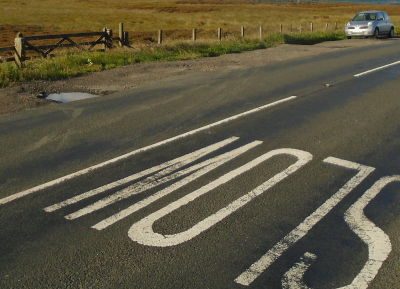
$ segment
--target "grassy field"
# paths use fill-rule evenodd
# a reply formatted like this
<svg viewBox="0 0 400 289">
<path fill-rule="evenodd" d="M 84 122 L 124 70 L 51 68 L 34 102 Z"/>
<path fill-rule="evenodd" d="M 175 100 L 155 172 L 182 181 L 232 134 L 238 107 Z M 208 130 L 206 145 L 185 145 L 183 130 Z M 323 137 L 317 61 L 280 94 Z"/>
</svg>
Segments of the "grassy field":
<svg viewBox="0 0 400 289">
<path fill-rule="evenodd" d="M 400 21 L 400 5 L 380 5 L 345 3 L 300 3 L 265 3 L 246 1 L 189 1 L 153 0 L 9 0 L 2 0 L 0 8 L 0 47 L 13 45 L 16 33 L 21 32 L 25 35 L 55 34 L 66 32 L 101 31 L 106 25 L 117 32 L 119 22 L 124 22 L 125 30 L 130 32 L 131 42 L 146 40 L 150 43 L 156 39 L 156 31 L 160 29 L 167 30 L 165 34 L 165 40 L 182 39 L 190 39 L 191 29 L 195 28 L 200 29 L 198 37 L 202 39 L 216 37 L 216 29 L 220 27 L 235 37 L 239 35 L 241 26 L 246 27 L 247 35 L 256 37 L 258 27 L 263 26 L 264 31 L 277 32 L 281 23 L 285 32 L 289 32 L 290 24 L 296 32 L 301 24 L 303 30 L 309 30 L 312 21 L 315 29 L 323 29 L 328 22 L 330 30 L 337 21 L 339 30 L 343 28 L 346 22 L 361 10 L 378 9 L 386 11 L 391 17 L 397 27 Z"/>
</svg>

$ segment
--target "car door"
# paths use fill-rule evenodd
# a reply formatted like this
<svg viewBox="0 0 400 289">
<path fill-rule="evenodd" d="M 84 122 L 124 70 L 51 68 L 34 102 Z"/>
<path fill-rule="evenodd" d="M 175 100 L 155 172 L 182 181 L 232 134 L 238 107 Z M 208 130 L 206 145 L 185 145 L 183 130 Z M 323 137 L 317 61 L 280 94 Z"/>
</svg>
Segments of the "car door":
<svg viewBox="0 0 400 289">
<path fill-rule="evenodd" d="M 387 31 L 389 32 L 392 26 L 393 26 L 393 22 L 390 19 L 388 15 L 384 12 L 381 14 L 383 14 L 385 21 L 386 26 L 387 24 Z"/>
<path fill-rule="evenodd" d="M 382 34 L 387 34 L 388 32 L 387 24 L 383 15 L 383 13 L 379 12 L 377 15 L 377 26 L 379 29 L 379 33 Z"/>
</svg>

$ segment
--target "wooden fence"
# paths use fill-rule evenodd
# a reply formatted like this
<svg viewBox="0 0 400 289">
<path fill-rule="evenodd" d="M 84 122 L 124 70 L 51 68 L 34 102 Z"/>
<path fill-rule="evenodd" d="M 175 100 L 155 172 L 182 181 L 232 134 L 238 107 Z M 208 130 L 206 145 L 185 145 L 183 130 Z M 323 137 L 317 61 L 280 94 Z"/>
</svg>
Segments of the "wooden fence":
<svg viewBox="0 0 400 289">
<path fill-rule="evenodd" d="M 23 67 L 25 61 L 32 58 L 26 56 L 27 51 L 31 51 L 43 57 L 46 57 L 57 48 L 75 47 L 84 50 L 89 51 L 97 45 L 101 45 L 104 50 L 113 48 L 113 40 L 119 41 L 121 45 L 125 45 L 124 36 L 128 37 L 126 34 L 113 39 L 113 34 L 111 29 L 104 29 L 104 31 L 98 32 L 79 33 L 52 35 L 32 36 L 24 37 L 20 32 L 15 39 L 15 46 L 11 47 L 6 47 L 0 48 L 0 52 L 5 52 L 10 51 L 14 53 L 14 57 L 2 58 L 3 62 L 15 61 L 19 67 Z M 45 45 L 34 45 L 31 41 L 55 40 L 55 39 L 59 40 L 55 44 Z M 73 40 L 73 38 L 82 38 L 95 37 L 99 37 L 94 41 L 90 41 L 78 42 Z"/>
<path fill-rule="evenodd" d="M 113 37 L 113 30 L 105 28 L 102 32 L 97 32 L 79 33 L 52 35 L 32 36 L 24 37 L 20 32 L 15 39 L 15 46 L 0 48 L 0 52 L 13 52 L 15 57 L 8 57 L 4 58 L 0 57 L 0 62 L 8 62 L 15 61 L 19 67 L 23 67 L 25 61 L 30 59 L 33 57 L 27 57 L 25 52 L 29 51 L 39 56 L 46 57 L 57 48 L 75 47 L 84 50 L 89 51 L 97 45 L 102 45 L 103 50 L 111 49 L 113 46 L 113 41 L 118 41 L 120 46 L 126 46 L 130 47 L 129 40 L 129 33 L 125 31 L 123 23 L 119 23 L 119 34 L 117 37 Z M 281 33 L 286 32 L 302 32 L 309 31 L 313 32 L 315 28 L 312 22 L 308 29 L 300 24 L 300 26 L 295 28 L 292 25 L 284 30 L 282 25 L 279 25 L 278 31 Z M 55 39 L 59 39 L 55 44 L 45 45 L 36 45 L 32 44 L 32 41 L 54 40 Z M 71 38 L 95 37 L 95 36 L 99 37 L 95 41 L 77 42 Z M 158 44 L 162 44 L 163 40 L 163 30 L 158 30 Z M 223 36 L 222 29 L 218 27 L 217 32 L 217 38 L 220 42 Z M 197 41 L 197 29 L 192 29 L 192 41 Z M 243 39 L 245 36 L 245 27 L 240 27 L 240 35 Z M 259 38 L 263 38 L 263 27 L 259 26 Z M 327 22 L 322 30 L 328 30 L 328 26 Z M 337 31 L 337 23 L 335 23 L 333 27 Z"/>
</svg>

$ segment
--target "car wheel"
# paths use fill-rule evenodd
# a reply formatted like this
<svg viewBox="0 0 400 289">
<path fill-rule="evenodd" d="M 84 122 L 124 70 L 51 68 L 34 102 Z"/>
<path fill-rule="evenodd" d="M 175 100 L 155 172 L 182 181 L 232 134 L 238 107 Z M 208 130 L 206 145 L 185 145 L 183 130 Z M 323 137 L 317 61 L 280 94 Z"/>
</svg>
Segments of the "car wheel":
<svg viewBox="0 0 400 289">
<path fill-rule="evenodd" d="M 393 26 L 390 30 L 389 34 L 388 35 L 389 38 L 393 38 L 394 36 L 394 30 Z"/>
<path fill-rule="evenodd" d="M 379 35 L 379 30 L 377 27 L 374 32 L 374 38 L 377 39 L 378 39 Z"/>
<path fill-rule="evenodd" d="M 351 39 L 351 36 L 347 36 L 347 39 Z"/>
</svg>

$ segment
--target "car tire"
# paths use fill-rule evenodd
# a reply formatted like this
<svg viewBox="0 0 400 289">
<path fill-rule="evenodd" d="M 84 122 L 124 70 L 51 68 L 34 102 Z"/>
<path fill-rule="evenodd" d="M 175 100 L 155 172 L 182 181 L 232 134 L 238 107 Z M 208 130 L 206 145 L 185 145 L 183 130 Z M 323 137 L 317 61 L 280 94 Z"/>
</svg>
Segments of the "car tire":
<svg viewBox="0 0 400 289">
<path fill-rule="evenodd" d="M 351 39 L 351 36 L 347 36 L 347 39 Z"/>
<path fill-rule="evenodd" d="M 390 38 L 394 38 L 394 28 L 392 27 L 389 32 L 388 37 Z"/>
<path fill-rule="evenodd" d="M 377 27 L 374 32 L 374 38 L 377 39 L 378 39 L 379 35 L 379 30 Z"/>
</svg>

